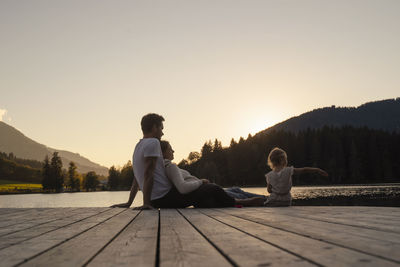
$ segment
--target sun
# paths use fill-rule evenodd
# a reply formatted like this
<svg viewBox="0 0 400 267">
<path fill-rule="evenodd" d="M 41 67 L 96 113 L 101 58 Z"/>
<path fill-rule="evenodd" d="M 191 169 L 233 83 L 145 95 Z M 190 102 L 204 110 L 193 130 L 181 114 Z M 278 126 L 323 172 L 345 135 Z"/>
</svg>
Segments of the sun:
<svg viewBox="0 0 400 267">
<path fill-rule="evenodd" d="M 274 123 L 272 122 L 267 118 L 257 118 L 257 119 L 250 121 L 249 122 L 248 129 L 249 133 L 253 135 L 272 126 L 273 126 Z"/>
</svg>

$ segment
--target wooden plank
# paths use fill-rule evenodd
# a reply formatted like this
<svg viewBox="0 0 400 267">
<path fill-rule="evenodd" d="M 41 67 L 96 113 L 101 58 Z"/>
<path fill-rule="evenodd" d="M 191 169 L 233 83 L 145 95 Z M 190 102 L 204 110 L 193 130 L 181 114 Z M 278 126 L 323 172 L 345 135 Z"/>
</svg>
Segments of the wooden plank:
<svg viewBox="0 0 400 267">
<path fill-rule="evenodd" d="M 0 240 L 0 250 L 5 248 L 19 243 L 39 236 L 73 224 L 79 221 L 90 218 L 91 216 L 95 216 L 102 213 L 111 210 L 108 208 L 102 208 L 94 210 L 95 209 L 88 209 L 82 208 L 78 213 L 71 216 L 67 216 L 59 220 L 53 221 L 46 224 L 35 227 L 30 228 L 25 230 L 13 233 L 3 237 Z"/>
<path fill-rule="evenodd" d="M 389 218 L 378 215 L 365 214 L 356 212 L 351 212 L 346 211 L 331 213 L 327 211 L 321 212 L 316 212 L 311 209 L 306 210 L 302 210 L 294 209 L 295 213 L 291 208 L 290 212 L 286 212 L 283 214 L 294 217 L 308 218 L 320 221 L 340 224 L 363 228 L 372 229 L 380 231 L 389 232 L 400 233 L 400 215 L 398 220 L 393 220 L 393 218 Z"/>
<path fill-rule="evenodd" d="M 143 210 L 127 228 L 123 230 L 120 234 L 93 259 L 89 262 L 87 266 L 155 266 L 156 259 L 157 241 L 158 232 L 159 214 L 158 210 Z"/>
<path fill-rule="evenodd" d="M 365 266 L 366 264 L 374 266 L 399 266 L 395 263 L 384 260 L 376 257 L 361 253 L 322 241 L 308 238 L 253 222 L 226 214 L 217 209 L 218 210 L 203 210 L 202 213 L 203 213 L 233 227 L 262 239 L 266 242 L 270 243 L 304 257 L 323 266 L 334 266 L 338 265 L 347 266 Z"/>
<path fill-rule="evenodd" d="M 272 209 L 277 210 L 276 214 L 269 212 L 264 212 L 265 208 L 248 208 L 246 209 L 226 209 L 222 212 L 230 214 L 238 217 L 256 222 L 282 230 L 319 240 L 327 242 L 357 251 L 372 255 L 399 263 L 400 263 L 400 254 L 398 252 L 400 248 L 400 238 L 398 234 L 381 232 L 373 230 L 322 222 L 309 219 L 298 218 L 294 218 L 286 215 L 278 214 L 279 208 Z"/>
<path fill-rule="evenodd" d="M 56 266 L 60 267 L 65 266 L 82 266 L 93 257 L 125 227 L 134 219 L 138 212 L 131 209 L 121 209 L 123 212 L 119 214 L 76 237 L 30 260 L 21 266 Z"/>
<path fill-rule="evenodd" d="M 278 216 L 283 216 L 282 218 L 286 220 L 295 220 L 302 224 L 306 224 L 315 225 L 319 227 L 324 227 L 330 229 L 335 229 L 340 230 L 346 233 L 363 238 L 368 238 L 372 240 L 383 241 L 385 242 L 388 241 L 395 243 L 400 244 L 400 234 L 390 232 L 379 231 L 372 229 L 360 228 L 356 226 L 347 225 L 343 225 L 330 222 L 325 222 L 306 217 L 296 216 L 296 211 L 290 208 L 273 209 L 269 208 L 265 209 L 265 208 L 252 209 L 251 208 L 243 210 L 254 214 L 264 214 L 267 218 L 273 219 Z M 353 213 L 357 211 L 356 206 L 353 210 Z M 272 217 L 267 215 L 271 213 Z M 282 210 L 286 210 L 283 213 Z M 312 210 L 312 207 L 309 208 Z M 291 215 L 294 214 L 294 216 Z"/>
<path fill-rule="evenodd" d="M 121 212 L 119 209 L 110 209 L 106 212 L 100 213 L 95 216 L 89 217 L 80 221 L 76 222 L 72 224 L 27 240 L 0 250 L 0 257 L 2 260 L 2 266 L 13 266 L 24 262 L 34 257 L 67 241 L 68 240 L 77 236 Z"/>
<path fill-rule="evenodd" d="M 312 206 L 313 210 L 316 212 L 343 213 L 343 212 L 348 213 L 354 213 L 354 210 L 356 210 L 355 214 L 374 215 L 379 215 L 383 217 L 392 218 L 396 218 L 398 219 L 400 215 L 400 208 L 398 207 L 376 207 L 356 206 Z M 301 209 L 306 210 L 310 209 L 312 207 L 306 206 L 294 206 L 290 208 L 292 208 L 297 210 Z"/>
<path fill-rule="evenodd" d="M 315 214 L 328 214 L 332 216 L 343 216 L 347 215 L 356 216 L 362 218 L 381 218 L 387 220 L 400 221 L 400 213 L 396 211 L 396 208 L 392 208 L 388 207 L 370 207 L 366 208 L 358 207 L 325 207 L 322 210 L 319 206 L 316 210 L 313 206 L 312 212 Z M 311 210 L 310 207 L 304 207 L 294 206 L 290 208 L 292 209 L 301 212 L 301 211 L 308 212 Z M 397 208 L 398 209 L 400 212 L 400 208 Z"/>
<path fill-rule="evenodd" d="M 180 215 L 176 209 L 160 209 L 160 221 L 161 225 L 160 230 L 160 266 L 204 266 L 205 264 L 209 266 L 231 266 L 231 264 L 198 232 Z"/>
<path fill-rule="evenodd" d="M 27 208 L 0 208 L 0 220 L 4 218 L 4 216 L 10 215 L 13 214 L 21 213 L 29 209 Z"/>
<path fill-rule="evenodd" d="M 76 210 L 80 208 L 50 208 L 48 209 L 30 209 L 22 213 L 12 214 L 11 215 L 1 219 L 0 224 L 0 229 L 19 224 L 28 222 L 33 221 L 43 220 L 45 215 L 50 214 L 55 214 L 73 212 L 71 211 Z"/>
<path fill-rule="evenodd" d="M 39 212 L 33 211 L 23 216 L 18 217 L 13 219 L 14 223 L 15 224 L 11 224 L 11 222 L 5 222 L 9 225 L 0 228 L 0 237 L 24 230 L 58 220 L 67 217 L 74 215 L 74 211 L 72 211 L 77 209 L 75 207 L 70 209 L 54 209 L 44 210 Z"/>
<path fill-rule="evenodd" d="M 12 219 L 26 216 L 26 214 L 39 213 L 48 209 L 42 208 L 30 208 L 26 209 L 18 209 L 18 211 L 14 212 L 9 212 L 4 214 L 0 214 L 0 227 L 2 223 L 5 222 L 12 220 Z M 16 210 L 15 208 L 14 210 Z"/>
<path fill-rule="evenodd" d="M 306 260 L 299 255 L 294 255 L 277 247 L 258 239 L 248 235 L 213 219 L 201 213 L 201 209 L 187 209 L 179 211 L 221 251 L 229 258 L 234 265 L 239 266 L 268 266 L 272 265 L 283 266 L 314 266 L 314 264 Z"/>
</svg>

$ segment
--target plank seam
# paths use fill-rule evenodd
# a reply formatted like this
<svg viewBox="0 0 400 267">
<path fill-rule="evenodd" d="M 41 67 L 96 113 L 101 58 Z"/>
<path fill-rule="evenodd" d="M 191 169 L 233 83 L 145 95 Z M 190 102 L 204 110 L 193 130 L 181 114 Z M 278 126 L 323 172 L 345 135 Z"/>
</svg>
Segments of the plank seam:
<svg viewBox="0 0 400 267">
<path fill-rule="evenodd" d="M 313 237 L 309 235 L 302 234 L 294 231 L 289 230 L 279 227 L 270 225 L 266 223 L 258 222 L 258 221 L 242 217 L 232 214 L 230 214 L 226 212 L 221 211 L 219 212 L 225 213 L 232 216 L 250 221 L 259 224 L 273 228 L 287 232 L 291 233 L 308 238 L 320 241 L 337 246 L 355 251 L 361 253 L 371 256 L 377 257 L 378 258 L 396 263 L 400 263 L 400 261 L 384 257 L 384 256 L 379 255 L 367 252 L 351 247 L 340 244 L 338 244 L 334 242 L 318 238 Z"/>
<path fill-rule="evenodd" d="M 129 226 L 138 216 L 141 212 L 140 210 L 122 229 L 112 238 L 98 251 L 82 265 L 82 267 L 86 266 L 96 257 L 111 243 Z"/>
<path fill-rule="evenodd" d="M 206 214 L 200 211 L 199 212 L 227 226 L 235 229 L 245 234 L 264 242 L 269 244 L 273 246 L 286 252 L 313 264 L 320 267 L 324 266 L 312 260 L 298 254 L 280 246 L 264 239 L 255 235 L 249 233 L 241 229 L 231 225 L 219 220 L 220 219 L 215 218 L 211 215 Z"/>
<path fill-rule="evenodd" d="M 158 224 L 157 241 L 156 250 L 155 257 L 156 255 L 155 262 L 155 267 L 159 267 L 160 263 L 160 236 L 161 222 L 161 218 L 160 209 L 158 209 Z"/>
<path fill-rule="evenodd" d="M 71 225 L 82 221 L 89 218 L 96 216 L 109 210 L 110 209 L 106 209 L 106 210 L 100 212 L 89 216 L 74 222 L 68 224 L 55 229 L 53 229 L 35 236 L 33 236 L 15 243 L 14 243 L 2 248 L 0 248 L 0 250 L 6 249 L 7 248 L 21 243 L 32 239 L 45 234 L 61 229 L 65 227 L 67 227 Z"/>
<path fill-rule="evenodd" d="M 208 242 L 233 266 L 238 267 L 240 266 L 232 259 L 221 249 L 216 245 L 203 233 L 187 218 L 182 214 L 180 210 L 177 209 L 177 210 L 181 215 L 196 231 Z"/>
<path fill-rule="evenodd" d="M 25 259 L 21 262 L 14 265 L 14 267 L 19 266 L 24 263 L 28 262 L 28 261 L 33 259 L 56 247 L 57 247 L 66 242 L 86 232 L 103 223 L 120 214 L 126 210 L 124 210 L 120 212 L 96 224 L 81 232 L 54 245 L 49 248 L 44 250 L 37 254 Z"/>
</svg>

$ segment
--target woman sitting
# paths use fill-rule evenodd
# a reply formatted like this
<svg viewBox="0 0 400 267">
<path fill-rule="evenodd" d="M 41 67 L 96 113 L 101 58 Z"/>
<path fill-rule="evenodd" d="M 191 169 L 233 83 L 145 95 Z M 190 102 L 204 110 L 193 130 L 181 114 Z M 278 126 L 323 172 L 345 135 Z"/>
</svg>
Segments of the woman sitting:
<svg viewBox="0 0 400 267">
<path fill-rule="evenodd" d="M 175 186 L 179 193 L 183 194 L 192 199 L 194 206 L 201 208 L 224 207 L 231 207 L 235 205 L 252 206 L 262 206 L 266 196 L 257 195 L 245 192 L 238 188 L 233 188 L 226 191 L 218 185 L 211 183 L 206 179 L 199 179 L 191 174 L 187 171 L 179 168 L 176 164 L 172 163 L 174 151 L 168 141 L 162 141 L 160 142 L 165 164 L 165 168 L 167 176 Z"/>
</svg>

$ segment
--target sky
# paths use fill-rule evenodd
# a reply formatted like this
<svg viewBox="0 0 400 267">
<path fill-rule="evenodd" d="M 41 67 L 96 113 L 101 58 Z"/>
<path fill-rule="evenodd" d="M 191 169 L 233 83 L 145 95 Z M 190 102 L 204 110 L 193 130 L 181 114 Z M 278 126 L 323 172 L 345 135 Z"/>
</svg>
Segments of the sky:
<svg viewBox="0 0 400 267">
<path fill-rule="evenodd" d="M 131 159 L 134 146 L 141 137 L 140 120 L 143 115 L 154 112 L 164 116 L 164 139 L 169 140 L 175 151 L 175 162 L 187 157 L 190 151 L 199 151 L 207 140 L 219 139 L 223 146 L 228 146 L 232 137 L 236 140 L 264 129 L 289 118 L 320 107 L 331 106 L 357 106 L 370 101 L 399 97 L 400 74 L 400 0 L 340 0 L 332 1 L 310 0 L 196 0 L 161 0 L 157 1 L 113 0 L 34 0 L 0 0 L 0 119 L 36 141 L 50 147 L 78 153 L 103 166 L 121 166 Z"/>
</svg>

